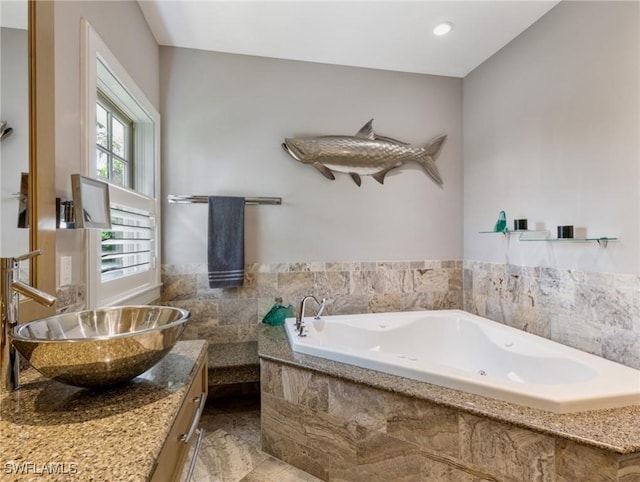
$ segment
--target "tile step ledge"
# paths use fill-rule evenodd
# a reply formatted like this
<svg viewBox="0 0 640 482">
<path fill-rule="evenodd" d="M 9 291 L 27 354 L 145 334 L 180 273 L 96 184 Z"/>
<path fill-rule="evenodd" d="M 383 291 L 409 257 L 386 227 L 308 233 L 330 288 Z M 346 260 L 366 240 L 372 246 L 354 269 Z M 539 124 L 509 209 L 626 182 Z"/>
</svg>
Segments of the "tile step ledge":
<svg viewBox="0 0 640 482">
<path fill-rule="evenodd" d="M 257 341 L 246 342 L 214 344 L 208 345 L 208 367 L 209 385 L 222 385 L 251 382 L 255 382 L 260 380 L 260 374 Z"/>
</svg>

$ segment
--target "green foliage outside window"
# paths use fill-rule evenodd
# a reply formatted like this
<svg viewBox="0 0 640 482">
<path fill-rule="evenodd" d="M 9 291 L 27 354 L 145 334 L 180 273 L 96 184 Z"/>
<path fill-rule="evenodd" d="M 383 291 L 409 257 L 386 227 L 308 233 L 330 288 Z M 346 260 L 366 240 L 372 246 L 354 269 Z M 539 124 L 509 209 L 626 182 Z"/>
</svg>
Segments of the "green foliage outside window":
<svg viewBox="0 0 640 482">
<path fill-rule="evenodd" d="M 132 187 L 130 172 L 132 157 L 133 122 L 129 119 L 113 104 L 103 95 L 99 93 L 96 108 L 96 174 L 100 177 L 108 180 L 113 183 L 127 187 Z"/>
</svg>

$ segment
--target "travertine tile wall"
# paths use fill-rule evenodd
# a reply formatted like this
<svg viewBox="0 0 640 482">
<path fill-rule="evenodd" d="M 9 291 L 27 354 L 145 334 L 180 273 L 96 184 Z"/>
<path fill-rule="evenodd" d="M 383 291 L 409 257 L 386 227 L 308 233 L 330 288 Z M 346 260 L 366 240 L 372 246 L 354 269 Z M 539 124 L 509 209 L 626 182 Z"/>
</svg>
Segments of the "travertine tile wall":
<svg viewBox="0 0 640 482">
<path fill-rule="evenodd" d="M 263 450 L 324 480 L 337 481 L 411 481 L 465 482 L 492 481 L 532 481 L 555 482 L 640 480 L 640 456 L 636 454 L 621 455 L 469 414 L 462 411 L 302 369 L 262 359 L 261 363 L 262 397 L 261 421 Z"/>
<path fill-rule="evenodd" d="M 464 260 L 464 310 L 471 312 L 632 367 L 640 369 L 640 276 L 635 275 L 588 272 L 481 262 Z"/>
<path fill-rule="evenodd" d="M 206 265 L 163 265 L 163 289 L 161 303 L 191 309 L 192 319 L 185 334 L 185 339 L 205 338 L 212 344 L 256 340 L 255 327 L 272 306 L 275 297 L 281 296 L 286 304 L 297 305 L 303 295 L 312 294 L 329 299 L 327 313 L 338 314 L 400 310 L 460 308 L 632 367 L 640 369 L 640 276 L 614 273 L 599 273 L 483 262 L 454 260 L 449 261 L 371 262 L 333 263 L 285 263 L 264 265 L 254 264 L 246 266 L 245 284 L 242 288 L 210 289 L 207 283 Z M 57 313 L 85 309 L 85 285 L 71 285 L 58 289 Z"/>
<path fill-rule="evenodd" d="M 462 308 L 462 260 L 431 261 L 381 262 L 328 262 L 252 264 L 246 266 L 244 286 L 238 288 L 212 289 L 208 287 L 207 265 L 164 265 L 162 271 L 162 303 L 191 310 L 192 318 L 185 332 L 185 339 L 207 339 L 211 344 L 256 341 L 256 327 L 272 306 L 276 297 L 281 297 L 285 305 L 292 304 L 296 310 L 302 297 L 310 294 L 328 299 L 326 314 L 362 313 L 427 309 Z"/>
</svg>

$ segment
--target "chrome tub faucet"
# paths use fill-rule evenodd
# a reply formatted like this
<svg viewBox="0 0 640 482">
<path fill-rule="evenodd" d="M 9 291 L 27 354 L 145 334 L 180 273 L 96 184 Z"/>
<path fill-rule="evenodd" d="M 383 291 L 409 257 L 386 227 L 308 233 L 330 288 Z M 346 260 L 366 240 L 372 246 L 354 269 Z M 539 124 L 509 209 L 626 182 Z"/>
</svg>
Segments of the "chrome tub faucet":
<svg viewBox="0 0 640 482">
<path fill-rule="evenodd" d="M 19 361 L 18 354 L 9 337 L 11 331 L 19 322 L 19 294 L 31 299 L 45 306 L 51 306 L 55 303 L 56 298 L 19 280 L 19 262 L 32 258 L 41 254 L 40 249 L 21 256 L 17 257 L 0 258 L 0 309 L 1 321 L 0 344 L 1 357 L 0 362 L 0 386 L 3 390 L 20 388 L 19 377 Z"/>
<path fill-rule="evenodd" d="M 319 307 L 314 319 L 319 320 L 322 313 L 325 307 L 326 299 L 324 298 L 320 302 L 316 297 L 312 295 L 304 296 L 301 301 L 300 306 L 296 320 L 296 329 L 298 332 L 298 336 L 302 337 L 306 336 L 304 333 L 304 326 L 303 322 L 305 307 L 306 302 L 310 299 L 314 300 Z"/>
</svg>

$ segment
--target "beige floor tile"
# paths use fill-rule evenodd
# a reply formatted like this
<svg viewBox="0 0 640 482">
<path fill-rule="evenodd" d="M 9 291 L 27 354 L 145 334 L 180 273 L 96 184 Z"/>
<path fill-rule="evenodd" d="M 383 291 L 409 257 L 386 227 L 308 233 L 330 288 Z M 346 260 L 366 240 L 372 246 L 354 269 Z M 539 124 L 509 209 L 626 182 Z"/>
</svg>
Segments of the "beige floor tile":
<svg viewBox="0 0 640 482">
<path fill-rule="evenodd" d="M 209 401 L 202 416 L 200 425 L 205 432 L 191 482 L 315 482 L 321 480 L 261 451 L 260 424 L 260 399 L 251 396 L 225 399 L 214 399 Z M 181 480 L 185 481 L 186 467 Z M 191 453 L 187 459 L 191 461 Z"/>
<path fill-rule="evenodd" d="M 270 456 L 261 463 L 242 480 L 242 482 L 318 482 L 321 480 L 276 458 Z"/>
<path fill-rule="evenodd" d="M 235 436 L 220 430 L 210 433 L 205 433 L 200 449 L 191 482 L 236 482 L 241 480 L 267 458 L 266 454 Z"/>
</svg>

